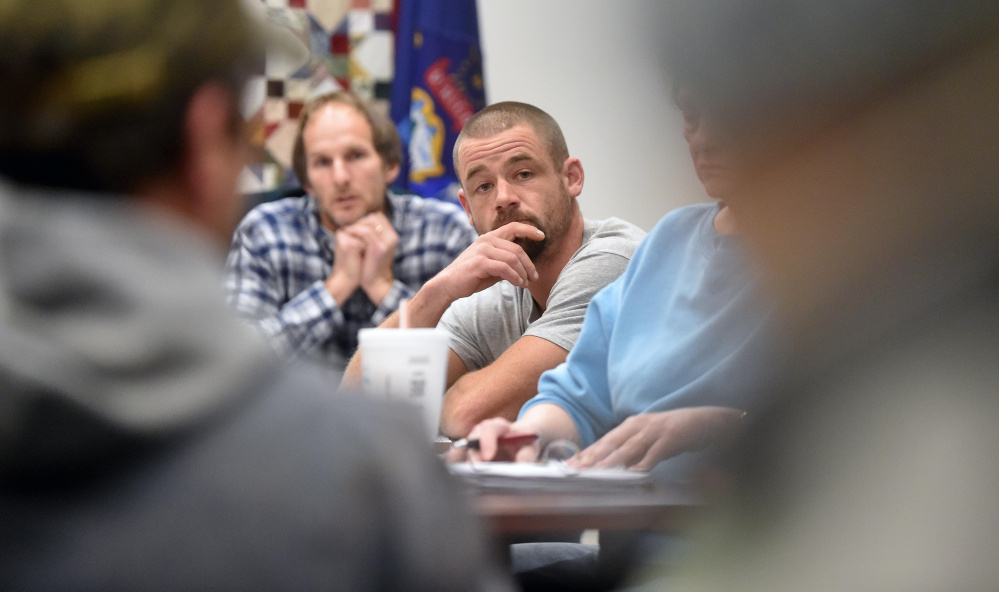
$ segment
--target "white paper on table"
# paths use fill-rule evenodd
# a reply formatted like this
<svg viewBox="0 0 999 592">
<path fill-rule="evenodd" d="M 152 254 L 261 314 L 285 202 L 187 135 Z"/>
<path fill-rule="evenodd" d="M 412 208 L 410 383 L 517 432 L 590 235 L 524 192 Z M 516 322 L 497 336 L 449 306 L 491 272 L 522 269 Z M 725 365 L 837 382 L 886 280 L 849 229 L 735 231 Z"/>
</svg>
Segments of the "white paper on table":
<svg viewBox="0 0 999 592">
<path fill-rule="evenodd" d="M 495 487 L 525 489 L 583 490 L 595 488 L 643 486 L 652 485 L 651 477 L 646 473 L 631 471 L 624 468 L 573 468 L 560 461 L 550 461 L 546 463 L 523 463 L 503 462 L 457 463 L 447 465 L 451 473 L 460 477 L 464 480 L 480 487 Z"/>
</svg>

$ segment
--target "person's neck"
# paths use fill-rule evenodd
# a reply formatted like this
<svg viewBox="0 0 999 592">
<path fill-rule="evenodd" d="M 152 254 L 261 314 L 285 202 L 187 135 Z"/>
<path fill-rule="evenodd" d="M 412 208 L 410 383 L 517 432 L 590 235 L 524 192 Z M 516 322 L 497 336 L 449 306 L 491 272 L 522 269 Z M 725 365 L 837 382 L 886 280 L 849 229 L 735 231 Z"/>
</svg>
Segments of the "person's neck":
<svg viewBox="0 0 999 592">
<path fill-rule="evenodd" d="M 576 207 L 569 228 L 556 245 L 550 245 L 544 256 L 534 263 L 539 276 L 538 280 L 530 283 L 528 290 L 543 312 L 547 307 L 547 303 L 550 293 L 562 270 L 578 249 L 582 246 L 583 240 L 584 223 L 581 211 Z"/>
<path fill-rule="evenodd" d="M 733 235 L 737 234 L 738 230 L 736 219 L 726 202 L 722 201 L 718 203 L 719 208 L 714 218 L 713 225 L 716 232 L 720 235 Z"/>
<path fill-rule="evenodd" d="M 320 213 L 319 218 L 320 224 L 327 230 L 334 234 L 343 228 L 351 226 L 365 216 L 375 213 L 381 212 L 387 217 L 391 224 L 394 210 L 387 194 L 381 207 L 370 210 L 353 222 L 341 225 L 334 220 Z M 318 199 L 316 205 L 318 211 Z"/>
<path fill-rule="evenodd" d="M 191 199 L 179 182 L 171 179 L 158 179 L 143 185 L 133 192 L 134 202 L 139 205 L 140 209 L 148 214 L 158 217 L 164 216 L 179 220 L 192 225 L 202 227 L 207 226 L 206 222 L 199 217 L 195 199 Z"/>
</svg>

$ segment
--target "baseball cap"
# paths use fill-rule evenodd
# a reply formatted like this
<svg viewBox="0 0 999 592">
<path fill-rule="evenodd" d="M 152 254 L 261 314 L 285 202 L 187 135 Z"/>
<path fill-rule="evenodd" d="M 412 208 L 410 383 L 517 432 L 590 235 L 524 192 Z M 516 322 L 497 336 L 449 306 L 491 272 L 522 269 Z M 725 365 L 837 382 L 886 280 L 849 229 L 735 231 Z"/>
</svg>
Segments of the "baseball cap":
<svg viewBox="0 0 999 592">
<path fill-rule="evenodd" d="M 225 78 L 239 84 L 262 63 L 264 51 L 293 67 L 308 60 L 308 48 L 290 31 L 270 20 L 260 0 L 11 0 L 0 0 L 0 80 L 6 89 L 0 89 L 0 149 L 27 146 L 57 146 L 69 135 L 80 133 L 81 123 L 123 110 L 141 110 L 144 105 L 185 93 L 210 77 Z"/>
</svg>

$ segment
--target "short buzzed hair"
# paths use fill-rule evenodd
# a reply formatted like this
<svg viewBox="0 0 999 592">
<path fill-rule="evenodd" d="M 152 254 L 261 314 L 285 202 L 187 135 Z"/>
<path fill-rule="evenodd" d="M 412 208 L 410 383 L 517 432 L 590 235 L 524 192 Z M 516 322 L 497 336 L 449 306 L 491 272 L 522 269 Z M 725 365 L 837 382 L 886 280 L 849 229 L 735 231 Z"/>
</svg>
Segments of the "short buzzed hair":
<svg viewBox="0 0 999 592">
<path fill-rule="evenodd" d="M 494 104 L 479 111 L 466 122 L 455 142 L 453 153 L 454 169 L 461 182 L 458 164 L 458 151 L 464 140 L 470 138 L 478 139 L 490 137 L 521 124 L 530 126 L 545 147 L 557 171 L 561 171 L 569 154 L 564 136 L 558 123 L 546 112 L 532 105 L 519 102 L 508 101 Z"/>
</svg>

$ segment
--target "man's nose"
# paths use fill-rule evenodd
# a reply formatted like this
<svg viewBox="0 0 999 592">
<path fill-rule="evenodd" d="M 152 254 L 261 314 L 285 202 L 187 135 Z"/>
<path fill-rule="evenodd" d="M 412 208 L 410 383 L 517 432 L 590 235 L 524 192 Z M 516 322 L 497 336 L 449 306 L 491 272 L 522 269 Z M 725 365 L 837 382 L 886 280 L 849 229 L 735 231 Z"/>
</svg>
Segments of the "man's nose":
<svg viewBox="0 0 999 592">
<path fill-rule="evenodd" d="M 332 172 L 332 179 L 335 185 L 339 187 L 343 187 L 349 185 L 351 178 L 350 170 L 346 163 L 341 159 L 337 159 L 333 161 Z"/>
<path fill-rule="evenodd" d="M 501 179 L 497 181 L 495 205 L 496 209 L 505 209 L 511 207 L 516 207 L 520 201 L 512 185 Z"/>
<path fill-rule="evenodd" d="M 719 142 L 719 133 L 714 124 L 708 121 L 702 120 L 692 132 L 688 135 L 688 141 L 692 148 L 704 152 L 709 152 L 718 148 Z"/>
</svg>

